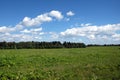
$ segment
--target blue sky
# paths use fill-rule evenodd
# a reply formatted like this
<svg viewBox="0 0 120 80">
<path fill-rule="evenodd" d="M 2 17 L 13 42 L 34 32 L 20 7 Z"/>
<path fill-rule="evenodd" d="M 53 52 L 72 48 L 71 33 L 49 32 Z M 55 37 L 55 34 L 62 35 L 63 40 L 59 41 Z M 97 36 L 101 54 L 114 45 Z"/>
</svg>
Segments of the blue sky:
<svg viewBox="0 0 120 80">
<path fill-rule="evenodd" d="M 79 42 L 83 42 L 87 44 L 115 44 L 120 43 L 120 0 L 61 0 L 63 1 L 57 0 L 0 0 L 0 41 L 17 41 L 15 42 L 24 41 L 59 41 L 63 42 L 64 41 Z"/>
</svg>

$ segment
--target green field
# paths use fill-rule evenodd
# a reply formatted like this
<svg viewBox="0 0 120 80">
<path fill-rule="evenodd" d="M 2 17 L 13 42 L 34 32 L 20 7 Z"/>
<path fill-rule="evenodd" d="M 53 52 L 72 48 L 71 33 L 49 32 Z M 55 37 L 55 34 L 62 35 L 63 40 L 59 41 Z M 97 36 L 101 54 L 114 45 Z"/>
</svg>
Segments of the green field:
<svg viewBox="0 0 120 80">
<path fill-rule="evenodd" d="M 116 47 L 112 46 L 114 47 L 91 47 L 83 48 L 59 49 L 22 49 L 0 50 L 0 80 L 120 80 L 120 47 Z"/>
</svg>

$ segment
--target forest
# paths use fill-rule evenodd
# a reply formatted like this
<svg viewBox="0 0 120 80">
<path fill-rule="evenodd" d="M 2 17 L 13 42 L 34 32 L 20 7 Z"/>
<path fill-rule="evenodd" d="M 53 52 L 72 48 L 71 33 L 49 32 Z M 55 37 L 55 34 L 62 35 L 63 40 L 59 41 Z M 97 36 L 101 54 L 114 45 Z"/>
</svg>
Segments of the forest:
<svg viewBox="0 0 120 80">
<path fill-rule="evenodd" d="M 26 42 L 10 42 L 2 41 L 4 42 L 0 42 L 0 49 L 46 49 L 59 48 L 84 48 L 87 46 L 83 43 L 79 43 L 69 42 L 65 42 L 61 43 L 60 41 L 46 42 L 36 42 L 32 41 Z"/>
</svg>

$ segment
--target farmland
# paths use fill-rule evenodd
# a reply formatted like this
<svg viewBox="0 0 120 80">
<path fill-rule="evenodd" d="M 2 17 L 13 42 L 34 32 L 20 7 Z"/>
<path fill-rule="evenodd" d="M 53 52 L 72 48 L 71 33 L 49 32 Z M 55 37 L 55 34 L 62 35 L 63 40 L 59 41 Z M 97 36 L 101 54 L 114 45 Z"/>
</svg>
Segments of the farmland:
<svg viewBox="0 0 120 80">
<path fill-rule="evenodd" d="M 0 49 L 0 80 L 119 80 L 120 78 L 120 47 L 116 46 L 110 46 L 108 47 L 96 47 L 78 48 L 72 48 L 70 49 L 66 48 L 56 49 Z"/>
</svg>

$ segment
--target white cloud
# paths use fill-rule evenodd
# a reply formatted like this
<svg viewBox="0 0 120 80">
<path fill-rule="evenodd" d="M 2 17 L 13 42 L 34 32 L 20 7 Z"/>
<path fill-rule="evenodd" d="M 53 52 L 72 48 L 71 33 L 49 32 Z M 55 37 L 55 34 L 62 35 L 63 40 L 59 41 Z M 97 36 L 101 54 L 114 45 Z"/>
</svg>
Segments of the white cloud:
<svg viewBox="0 0 120 80">
<path fill-rule="evenodd" d="M 115 34 L 111 36 L 113 37 L 111 38 L 114 38 L 115 41 L 120 41 L 120 34 Z"/>
<path fill-rule="evenodd" d="M 84 27 L 92 25 L 91 23 L 86 23 L 88 24 L 81 24 L 80 26 L 83 27 Z M 76 24 L 78 26 L 80 25 Z"/>
<path fill-rule="evenodd" d="M 14 26 L 0 26 L 0 41 L 4 41 L 2 40 L 9 41 L 38 41 L 42 39 L 45 40 L 57 40 L 66 41 L 64 40 L 71 41 L 69 40 L 78 41 L 78 40 L 81 41 L 87 40 L 99 42 L 100 40 L 102 42 L 106 41 L 111 42 L 116 41 L 114 42 L 119 42 L 120 40 L 120 23 L 116 24 L 98 25 L 93 25 L 90 23 L 86 24 L 82 24 L 78 26 L 78 24 L 77 24 L 71 28 L 67 29 L 66 30 L 59 33 L 55 32 L 44 32 L 42 31 L 42 27 L 38 27 L 42 24 L 46 22 L 50 22 L 54 20 L 60 20 L 62 19 L 66 21 L 68 21 L 71 19 L 67 16 L 71 16 L 76 15 L 71 11 L 70 11 L 66 13 L 67 17 L 64 17 L 61 12 L 56 10 L 52 10 L 52 11 L 39 15 L 34 18 L 26 17 L 16 25 Z M 33 28 L 30 27 L 33 26 L 37 26 Z M 111 40 L 113 41 L 109 41 L 110 40 Z M 82 40 L 83 39 L 85 40 Z"/>
<path fill-rule="evenodd" d="M 18 41 L 16 42 L 23 41 L 38 41 L 43 38 L 42 37 L 41 35 L 37 35 L 25 34 L 16 34 L 4 33 L 6 34 L 1 34 L 0 37 L 0 41 Z"/>
<path fill-rule="evenodd" d="M 34 18 L 28 17 L 24 17 L 22 21 L 21 21 L 17 24 L 16 25 L 11 27 L 12 26 L 0 26 L 0 36 L 1 40 L 12 41 L 22 41 L 26 40 L 24 41 L 33 40 L 37 40 L 42 39 L 42 37 L 45 33 L 46 32 L 42 32 L 42 27 L 38 28 L 32 28 L 34 29 L 28 28 L 32 26 L 37 26 L 37 27 L 41 25 L 41 24 L 45 22 L 49 22 L 53 20 L 53 19 L 60 20 L 64 18 L 61 12 L 56 10 L 52 10 L 52 11 L 39 15 L 38 16 Z M 54 35 L 55 37 L 55 34 Z"/>
<path fill-rule="evenodd" d="M 41 31 L 40 27 L 39 30 L 38 30 L 39 29 L 35 29 L 30 31 L 28 30 L 23 28 L 25 28 L 25 26 L 38 26 L 45 22 L 49 22 L 53 20 L 53 16 L 55 19 L 59 19 L 59 20 L 63 18 L 63 16 L 60 11 L 54 10 L 50 11 L 50 12 L 39 15 L 38 16 L 34 18 L 26 17 L 21 21 L 19 22 L 21 23 L 19 23 L 13 27 L 9 26 L 0 26 L 0 33 L 12 32 L 19 31 L 23 29 L 25 30 L 21 31 L 21 32 L 26 33 L 32 32 L 31 31 L 36 32 L 37 30 L 39 31 L 40 29 Z"/>
<path fill-rule="evenodd" d="M 88 39 L 95 39 L 95 35 L 92 34 L 86 37 L 90 38 Z"/>
<path fill-rule="evenodd" d="M 104 40 L 108 40 L 110 38 L 106 35 L 102 35 L 104 36 L 97 36 Z"/>
<path fill-rule="evenodd" d="M 70 11 L 65 14 L 68 16 L 74 16 L 75 14 L 71 11 Z"/>
<path fill-rule="evenodd" d="M 20 40 L 18 41 L 29 41 L 33 40 L 33 36 L 29 35 L 18 34 L 18 35 L 13 36 L 15 35 L 12 36 L 15 38 Z"/>
<path fill-rule="evenodd" d="M 37 28 L 33 29 L 29 29 L 31 30 L 25 29 L 19 32 L 23 33 L 36 34 L 41 34 L 42 28 Z M 43 32 L 42 33 L 43 35 Z"/>
<path fill-rule="evenodd" d="M 39 35 L 41 35 L 46 34 L 44 32 L 40 32 Z"/>
<path fill-rule="evenodd" d="M 23 26 L 19 24 L 18 23 L 15 27 L 7 26 L 0 26 L 0 33 L 6 33 L 18 31 L 24 28 L 23 27 Z"/>
<path fill-rule="evenodd" d="M 14 40 L 17 41 L 38 41 L 43 38 L 41 37 L 43 36 L 37 35 L 25 34 L 15 34 L 17 35 L 13 35 Z"/>
<path fill-rule="evenodd" d="M 15 28 L 13 27 L 2 26 L 1 28 L 0 26 L 0 33 L 3 33 L 15 31 Z"/>
<path fill-rule="evenodd" d="M 60 11 L 53 10 L 51 11 L 50 12 L 39 15 L 36 17 L 35 18 L 25 17 L 22 22 L 19 23 L 22 24 L 24 26 L 38 26 L 42 24 L 44 22 L 49 22 L 53 20 L 53 16 L 54 17 L 59 20 L 64 18 L 63 17 L 63 16 Z"/>
<path fill-rule="evenodd" d="M 0 41 L 40 41 L 38 40 L 42 39 L 42 37 L 44 34 L 44 32 L 42 32 L 42 28 L 27 29 L 23 29 L 25 30 L 14 32 L 17 30 L 22 30 L 20 29 L 15 29 L 18 27 L 8 27 L 2 26 L 4 27 L 0 27 Z"/>
<path fill-rule="evenodd" d="M 20 32 L 22 33 L 31 33 L 31 31 L 27 29 L 25 29 Z"/>
<path fill-rule="evenodd" d="M 14 26 L 0 26 L 0 38 L 1 38 L 0 40 L 3 41 L 3 40 L 8 41 L 25 41 L 38 40 L 42 39 L 42 36 L 46 34 L 47 35 L 45 32 L 42 32 L 42 27 L 38 28 L 38 26 L 39 26 L 43 23 L 46 22 L 50 22 L 54 20 L 52 19 L 59 20 L 60 20 L 64 18 L 61 12 L 56 10 L 52 10 L 52 11 L 44 13 L 45 14 L 41 14 L 33 18 L 29 17 L 24 17 L 22 21 L 21 21 L 17 24 Z M 36 26 L 37 28 L 35 28 L 31 29 L 32 26 Z M 57 38 L 57 34 L 53 34 L 54 39 L 56 35 Z"/>
<path fill-rule="evenodd" d="M 34 29 L 31 29 L 36 32 L 41 31 L 42 31 L 42 28 L 38 28 Z"/>
<path fill-rule="evenodd" d="M 48 14 L 51 16 L 56 18 L 60 20 L 61 19 L 63 19 L 63 16 L 60 11 L 53 10 Z"/>
<path fill-rule="evenodd" d="M 116 38 L 117 41 L 120 37 L 120 33 L 118 34 L 115 33 L 118 31 L 120 31 L 120 24 L 111 24 L 98 26 L 94 25 L 86 24 L 82 24 L 82 26 L 69 29 L 67 29 L 67 30 L 60 33 L 60 36 L 63 37 L 85 37 L 91 39 L 95 39 L 99 38 L 103 39 L 104 38 L 111 37 L 112 39 Z"/>
<path fill-rule="evenodd" d="M 48 22 L 52 21 L 52 18 L 50 17 L 46 14 L 43 14 L 36 17 L 37 18 L 32 18 L 32 19 L 28 17 L 25 17 L 21 23 L 22 25 L 27 26 L 37 26 L 43 23 L 44 22 Z"/>
<path fill-rule="evenodd" d="M 23 25 L 19 24 L 17 24 L 14 28 L 16 29 L 14 30 L 19 30 L 23 29 Z"/>
</svg>

